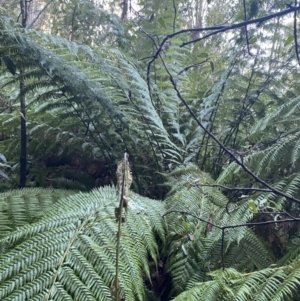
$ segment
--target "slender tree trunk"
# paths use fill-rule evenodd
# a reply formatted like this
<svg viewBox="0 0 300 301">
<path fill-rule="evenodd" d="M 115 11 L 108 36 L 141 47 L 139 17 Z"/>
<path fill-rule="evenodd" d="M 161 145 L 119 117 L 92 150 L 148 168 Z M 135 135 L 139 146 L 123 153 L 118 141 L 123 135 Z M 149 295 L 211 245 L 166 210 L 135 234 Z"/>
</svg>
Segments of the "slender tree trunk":
<svg viewBox="0 0 300 301">
<path fill-rule="evenodd" d="M 195 10 L 193 18 L 195 23 L 194 22 L 194 27 L 198 28 L 202 28 L 203 26 L 203 0 L 196 0 L 195 6 Z M 192 39 L 198 39 L 200 36 L 200 32 L 194 32 L 192 35 Z"/>
<path fill-rule="evenodd" d="M 122 13 L 121 18 L 124 19 L 122 20 L 127 19 L 128 7 L 128 0 L 124 0 L 121 4 L 122 8 Z"/>
<path fill-rule="evenodd" d="M 21 114 L 20 121 L 21 130 L 20 134 L 21 136 L 20 167 L 20 180 L 19 187 L 21 188 L 25 187 L 26 183 L 27 167 L 27 141 L 26 116 L 26 102 L 24 92 L 25 84 L 23 80 L 21 80 L 20 83 L 20 110 Z M 27 13 L 27 4 L 26 0 L 20 0 L 20 5 L 22 20 L 22 27 L 26 29 Z M 20 70 L 20 76 L 22 76 L 24 69 Z"/>
<path fill-rule="evenodd" d="M 26 106 L 25 97 L 23 94 L 20 99 L 20 109 L 21 115 L 20 119 L 21 131 L 21 142 L 20 163 L 20 181 L 19 186 L 20 188 L 25 187 L 26 183 L 27 165 L 27 143 L 26 122 L 25 116 L 26 112 Z M 20 92 L 23 93 L 25 87 L 24 82 L 25 81 L 21 81 L 20 84 Z"/>
</svg>

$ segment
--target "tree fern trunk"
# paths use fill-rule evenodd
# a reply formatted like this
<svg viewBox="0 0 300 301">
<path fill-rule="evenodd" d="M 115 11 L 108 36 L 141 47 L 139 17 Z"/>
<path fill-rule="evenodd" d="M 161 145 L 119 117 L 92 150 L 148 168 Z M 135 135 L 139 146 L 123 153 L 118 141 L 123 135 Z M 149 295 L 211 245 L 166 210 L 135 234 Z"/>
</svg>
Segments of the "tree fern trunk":
<svg viewBox="0 0 300 301">
<path fill-rule="evenodd" d="M 25 120 L 26 112 L 26 106 L 25 95 L 23 94 L 25 86 L 24 80 L 20 80 L 20 111 L 21 115 L 20 119 L 21 131 L 20 136 L 21 134 L 20 161 L 20 181 L 19 186 L 20 188 L 25 187 L 26 183 L 27 163 L 27 143 L 26 122 L 26 118 Z M 27 13 L 27 4 L 26 0 L 20 0 L 20 5 L 22 20 L 22 27 L 26 29 Z M 22 69 L 19 74 L 22 75 L 23 71 Z"/>
<path fill-rule="evenodd" d="M 23 93 L 25 85 L 23 79 L 20 83 L 20 91 L 21 95 L 20 100 L 20 109 L 21 115 L 20 119 L 21 131 L 21 137 L 20 166 L 20 181 L 19 186 L 20 188 L 25 187 L 26 183 L 27 163 L 27 138 L 26 125 L 26 121 L 25 116 L 26 112 L 25 105 L 26 107 L 25 96 L 21 94 Z M 22 73 L 21 71 L 20 74 Z"/>
</svg>

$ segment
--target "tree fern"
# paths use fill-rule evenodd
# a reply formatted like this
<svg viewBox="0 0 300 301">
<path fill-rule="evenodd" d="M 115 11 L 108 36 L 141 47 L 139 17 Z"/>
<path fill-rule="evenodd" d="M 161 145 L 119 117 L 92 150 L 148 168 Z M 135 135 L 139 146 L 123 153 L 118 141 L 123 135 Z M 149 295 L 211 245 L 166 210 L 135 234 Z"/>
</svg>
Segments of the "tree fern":
<svg viewBox="0 0 300 301">
<path fill-rule="evenodd" d="M 55 153 L 60 144 L 52 142 L 66 141 L 70 148 L 83 149 L 89 154 L 102 160 L 107 162 L 112 173 L 116 160 L 125 149 L 132 153 L 144 153 L 143 161 L 153 161 L 151 168 L 157 171 L 166 159 L 177 163 L 181 158 L 181 152 L 169 136 L 162 119 L 151 102 L 147 84 L 141 75 L 136 62 L 119 50 L 105 46 L 92 49 L 87 46 L 77 44 L 58 37 L 54 37 L 35 31 L 22 31 L 10 24 L 9 20 L 3 18 L 1 22 L 2 33 L 0 38 L 3 43 L 1 50 L 3 54 L 10 53 L 17 67 L 26 66 L 26 73 L 13 78 L 7 74 L 3 79 L 3 86 L 8 96 L 13 86 L 17 87 L 18 82 L 21 78 L 26 81 L 26 93 L 29 100 L 27 121 L 28 127 L 33 139 L 29 139 L 29 148 L 41 154 L 46 147 L 41 142 L 45 140 L 45 132 L 43 128 L 47 127 L 47 139 L 50 145 L 46 149 Z M 11 130 L 12 123 L 18 120 L 19 114 L 15 113 L 1 116 Z M 144 169 L 145 165 L 133 161 L 133 171 L 142 178 L 142 174 L 135 171 Z M 17 152 L 16 138 L 11 137 L 11 147 L 10 151 Z M 19 93 L 14 93 L 15 99 L 19 98 Z"/>
</svg>

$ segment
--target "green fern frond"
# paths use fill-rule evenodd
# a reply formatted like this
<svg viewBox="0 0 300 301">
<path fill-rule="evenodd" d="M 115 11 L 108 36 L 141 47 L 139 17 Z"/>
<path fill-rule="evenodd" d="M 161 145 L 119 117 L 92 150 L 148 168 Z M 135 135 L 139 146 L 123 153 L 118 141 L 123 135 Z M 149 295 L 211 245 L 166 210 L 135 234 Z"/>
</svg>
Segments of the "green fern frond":
<svg viewBox="0 0 300 301">
<path fill-rule="evenodd" d="M 279 124 L 280 123 L 287 117 L 289 117 L 297 112 L 298 109 L 299 111 L 299 97 L 294 98 L 287 101 L 282 105 L 273 110 L 274 111 L 268 114 L 263 118 L 259 120 L 258 121 L 254 126 L 252 126 L 250 133 L 255 133 L 264 131 L 266 127 L 273 123 L 274 125 L 274 119 L 275 121 L 276 119 L 275 124 Z M 291 122 L 291 121 L 290 117 L 287 122 Z"/>
<path fill-rule="evenodd" d="M 227 299 L 218 299 L 218 298 L 221 294 L 221 297 L 223 292 L 222 289 L 221 284 L 215 281 L 207 281 L 199 285 L 193 287 L 193 288 L 182 293 L 172 300 L 177 301 L 181 301 L 186 300 L 193 301 L 208 300 L 206 301 L 213 300 L 223 300 L 225 301 Z"/>
<path fill-rule="evenodd" d="M 300 277 L 299 263 L 298 259 L 288 266 L 280 267 L 275 266 L 258 271 L 244 274 L 232 269 L 219 270 L 209 273 L 213 280 L 197 284 L 192 288 L 182 293 L 173 300 L 177 301 L 184 300 L 197 300 L 234 301 L 249 301 L 253 300 L 267 301 L 274 300 L 278 301 L 293 300 L 299 296 L 298 285 Z"/>
<path fill-rule="evenodd" d="M 24 300 L 24 293 L 27 299 L 34 298 L 38 299 L 49 295 L 52 300 L 110 300 L 110 287 L 114 278 L 115 270 L 115 255 L 117 226 L 114 215 L 114 208 L 118 203 L 114 188 L 107 187 L 98 190 L 94 190 L 87 194 L 79 193 L 57 201 L 50 207 L 42 218 L 30 225 L 23 226 L 4 237 L 0 242 L 1 246 L 9 246 L 11 251 L 7 250 L 0 258 L 0 273 L 1 277 L 0 296 L 1 300 L 13 298 L 17 300 Z M 120 285 L 127 300 L 145 300 L 145 289 L 142 274 L 142 270 L 149 278 L 148 253 L 156 263 L 158 254 L 158 247 L 155 241 L 154 233 L 156 232 L 164 241 L 165 227 L 161 218 L 155 217 L 162 208 L 162 203 L 151 200 L 138 196 L 134 195 L 125 223 L 122 227 L 122 237 L 120 263 Z M 154 223 L 159 232 L 153 229 Z"/>
<path fill-rule="evenodd" d="M 42 217 L 51 206 L 60 199 L 75 193 L 76 192 L 56 189 L 41 189 L 37 188 L 31 189 L 27 188 L 25 189 L 8 191 L 4 193 L 0 193 L 0 238 L 6 235 L 10 232 L 24 225 L 33 223 Z"/>
<path fill-rule="evenodd" d="M 262 269 L 266 268 L 271 265 L 274 261 L 273 255 L 271 253 L 268 249 L 265 243 L 258 237 L 248 228 L 246 228 L 243 238 L 239 242 L 235 244 L 230 244 L 228 249 L 224 255 L 224 267 L 232 267 L 239 271 L 250 270 Z"/>
</svg>

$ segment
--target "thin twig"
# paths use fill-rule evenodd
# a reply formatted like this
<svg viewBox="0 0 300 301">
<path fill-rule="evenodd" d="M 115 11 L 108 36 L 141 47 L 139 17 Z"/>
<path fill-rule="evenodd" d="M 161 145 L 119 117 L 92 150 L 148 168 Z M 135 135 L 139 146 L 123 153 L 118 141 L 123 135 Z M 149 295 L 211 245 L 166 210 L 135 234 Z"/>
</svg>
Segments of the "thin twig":
<svg viewBox="0 0 300 301">
<path fill-rule="evenodd" d="M 204 63 L 209 61 L 209 59 L 207 59 L 199 63 L 195 63 L 184 68 L 180 71 L 177 73 L 177 77 L 178 76 L 183 73 L 194 67 L 198 67 L 204 64 Z"/>
<path fill-rule="evenodd" d="M 177 12 L 175 0 L 173 0 L 174 15 L 173 24 L 173 34 L 175 31 L 175 25 L 177 14 Z"/>
<path fill-rule="evenodd" d="M 226 230 L 222 229 L 222 233 L 221 246 L 221 250 L 222 266 L 223 270 L 225 269 L 224 256 L 225 256 L 224 251 L 224 243 L 225 235 L 225 231 Z"/>
<path fill-rule="evenodd" d="M 196 215 L 187 211 L 179 210 L 170 210 L 163 214 L 162 217 L 164 217 L 169 214 L 174 213 L 179 213 L 181 214 L 190 216 L 202 222 L 210 224 L 214 227 L 215 227 L 221 230 L 232 229 L 238 228 L 241 227 L 248 227 L 265 225 L 282 223 L 293 222 L 300 222 L 300 218 L 292 217 L 288 219 L 277 220 L 260 222 L 243 223 L 243 224 L 230 225 L 220 226 Z"/>
<path fill-rule="evenodd" d="M 292 218 L 288 219 L 276 220 L 271 221 L 259 222 L 245 223 L 241 224 L 220 226 L 214 223 L 209 220 L 204 219 L 190 212 L 181 210 L 170 210 L 168 211 L 162 215 L 162 219 L 163 218 L 167 215 L 173 213 L 179 213 L 185 215 L 190 216 L 200 221 L 210 225 L 221 230 L 222 233 L 221 238 L 221 260 L 223 270 L 224 268 L 224 256 L 225 258 L 224 250 L 225 230 L 228 229 L 233 229 L 241 227 L 263 226 L 266 225 L 274 224 L 278 224 L 290 222 L 300 222 L 300 218 L 296 218 L 290 215 L 288 215 Z"/>
<path fill-rule="evenodd" d="M 260 188 L 256 188 L 236 187 L 230 187 L 223 185 L 215 184 L 211 184 L 205 183 L 207 184 L 193 184 L 193 186 L 209 187 L 213 187 L 222 188 L 231 191 L 249 191 L 260 192 L 269 193 L 273 191 L 269 189 Z"/>
<path fill-rule="evenodd" d="M 300 10 L 300 6 L 290 6 L 288 9 L 272 14 L 259 18 L 248 20 L 242 22 L 231 24 L 232 25 L 215 26 L 203 28 L 197 28 L 184 30 L 177 32 L 172 35 L 172 37 L 181 33 L 188 32 L 200 32 L 212 30 L 214 32 L 213 33 L 206 36 L 210 36 L 218 33 L 225 32 L 230 30 L 239 28 L 244 27 L 251 24 L 255 24 L 258 23 L 259 25 L 264 22 L 268 20 L 288 14 Z M 189 44 L 195 43 L 202 40 L 204 37 L 197 39 L 182 43 L 180 47 L 183 47 Z"/>
<path fill-rule="evenodd" d="M 173 77 L 167 67 L 164 61 L 160 55 L 160 51 L 159 51 L 168 38 L 168 35 L 163 41 L 157 51 L 152 60 L 148 63 L 147 72 L 147 83 L 150 95 L 151 94 L 150 85 L 150 71 L 151 63 L 153 63 L 157 56 L 159 56 L 168 75 L 169 75 L 169 79 L 173 87 L 176 92 L 179 99 L 180 99 L 187 109 L 200 128 L 202 128 L 207 135 L 213 140 L 214 140 L 221 149 L 230 156 L 230 158 L 238 164 L 242 169 L 259 183 L 271 190 L 272 192 L 285 198 L 293 202 L 300 204 L 300 200 L 275 188 L 254 174 L 254 172 L 247 167 L 243 162 L 242 158 L 239 157 L 237 158 L 234 153 L 230 150 L 210 131 L 201 123 L 191 108 L 183 97 L 178 89 L 175 81 Z M 264 17 L 259 19 L 269 19 L 271 15 Z M 289 11 L 293 9 L 294 12 L 296 8 L 291 7 L 290 10 L 285 10 L 284 12 Z M 249 20 L 249 22 L 258 21 L 257 20 Z M 277 13 L 283 16 L 283 12 Z M 231 26 L 237 26 L 237 23 Z M 299 11 L 300 7 L 296 7 Z M 244 22 L 238 23 L 239 24 L 246 23 Z"/>
<path fill-rule="evenodd" d="M 214 121 L 217 115 L 218 109 L 219 109 L 220 101 L 223 96 L 224 90 L 230 75 L 233 70 L 234 66 L 237 61 L 236 57 L 231 63 L 231 64 L 227 72 L 225 80 L 224 80 L 220 89 L 214 105 L 215 107 L 212 111 L 208 120 L 209 122 L 209 131 L 211 132 L 213 131 Z M 205 140 L 206 140 L 206 142 L 203 159 L 202 162 L 201 169 L 203 169 L 206 161 L 208 157 L 208 144 L 209 138 L 205 132 L 202 138 L 201 144 L 199 145 L 203 145 Z M 198 162 L 201 150 L 200 146 L 197 154 L 196 157 L 196 162 Z"/>
<path fill-rule="evenodd" d="M 200 28 L 193 28 L 181 30 L 166 36 L 161 43 L 156 52 L 152 57 L 148 64 L 147 71 L 147 80 L 150 75 L 150 67 L 153 62 L 159 57 L 160 52 L 161 52 L 166 41 L 176 36 L 184 33 L 199 32 L 210 31 L 214 32 L 206 36 L 207 37 L 218 33 L 225 32 L 230 30 L 239 28 L 244 27 L 247 25 L 254 24 L 258 23 L 259 24 L 271 19 L 289 14 L 300 10 L 300 6 L 292 7 L 294 6 L 289 6 L 289 8 L 285 10 L 259 18 L 249 20 L 229 25 L 220 25 L 208 27 Z M 197 39 L 182 43 L 180 47 L 183 47 L 189 44 L 195 43 L 204 38 Z"/>
</svg>

